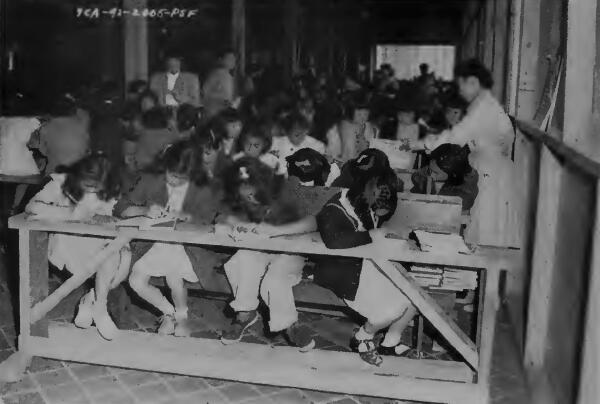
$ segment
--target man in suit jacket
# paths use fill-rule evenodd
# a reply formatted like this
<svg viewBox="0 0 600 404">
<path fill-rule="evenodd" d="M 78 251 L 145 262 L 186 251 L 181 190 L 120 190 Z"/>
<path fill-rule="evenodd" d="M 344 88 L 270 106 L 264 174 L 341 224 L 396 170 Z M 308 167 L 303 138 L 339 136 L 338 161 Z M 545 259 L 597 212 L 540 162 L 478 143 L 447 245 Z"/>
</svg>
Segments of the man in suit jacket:
<svg viewBox="0 0 600 404">
<path fill-rule="evenodd" d="M 165 106 L 171 106 L 175 107 L 182 104 L 190 104 L 196 106 L 200 106 L 200 87 L 197 75 L 187 72 L 181 72 L 181 59 L 178 57 L 169 57 L 166 63 L 167 71 L 154 74 L 151 79 L 150 84 L 150 88 L 158 97 L 160 105 Z"/>
</svg>

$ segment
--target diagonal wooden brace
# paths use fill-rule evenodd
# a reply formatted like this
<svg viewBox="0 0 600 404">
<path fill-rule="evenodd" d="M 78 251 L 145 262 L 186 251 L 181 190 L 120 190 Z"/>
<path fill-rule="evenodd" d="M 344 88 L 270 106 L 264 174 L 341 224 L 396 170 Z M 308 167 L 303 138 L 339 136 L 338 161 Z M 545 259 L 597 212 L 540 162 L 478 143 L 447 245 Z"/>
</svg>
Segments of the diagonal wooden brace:
<svg viewBox="0 0 600 404">
<path fill-rule="evenodd" d="M 475 345 L 471 340 L 425 291 L 410 277 L 405 269 L 400 266 L 395 266 L 392 262 L 385 260 L 371 260 L 376 268 L 397 288 L 405 294 L 408 298 L 417 308 L 462 356 L 474 370 L 478 369 L 479 356 Z"/>
<path fill-rule="evenodd" d="M 86 269 L 82 273 L 72 276 L 56 289 L 53 293 L 33 307 L 31 313 L 31 322 L 32 324 L 40 320 L 62 300 L 74 290 L 80 286 L 96 272 L 98 266 L 110 256 L 117 253 L 132 240 L 129 236 L 119 235 L 100 251 L 88 264 Z"/>
</svg>

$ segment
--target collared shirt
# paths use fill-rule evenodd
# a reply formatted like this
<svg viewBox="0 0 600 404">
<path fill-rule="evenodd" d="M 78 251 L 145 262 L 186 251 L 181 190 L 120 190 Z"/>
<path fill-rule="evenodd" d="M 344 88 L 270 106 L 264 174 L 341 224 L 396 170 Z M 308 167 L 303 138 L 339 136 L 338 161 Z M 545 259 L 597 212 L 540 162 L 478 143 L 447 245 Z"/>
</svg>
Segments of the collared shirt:
<svg viewBox="0 0 600 404">
<path fill-rule="evenodd" d="M 173 91 L 176 81 L 179 76 L 179 72 L 174 74 L 172 73 L 167 73 L 167 88 L 169 91 Z"/>
<path fill-rule="evenodd" d="M 167 208 L 172 212 L 181 212 L 183 208 L 184 201 L 189 187 L 189 182 L 186 182 L 179 186 L 175 187 L 170 186 L 167 182 L 168 201 Z"/>
</svg>

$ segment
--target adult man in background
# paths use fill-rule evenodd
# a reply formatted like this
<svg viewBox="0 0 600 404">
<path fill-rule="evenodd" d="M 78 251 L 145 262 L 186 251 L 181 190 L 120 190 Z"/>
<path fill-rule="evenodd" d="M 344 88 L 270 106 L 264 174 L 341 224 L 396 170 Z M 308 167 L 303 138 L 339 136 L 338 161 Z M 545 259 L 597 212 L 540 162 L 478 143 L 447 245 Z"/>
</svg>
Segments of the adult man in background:
<svg viewBox="0 0 600 404">
<path fill-rule="evenodd" d="M 181 71 L 181 58 L 177 56 L 169 56 L 166 61 L 166 72 L 155 73 L 151 78 L 150 83 L 150 89 L 158 96 L 159 104 L 163 106 L 167 106 L 176 107 L 182 104 L 190 104 L 196 106 L 200 106 L 200 88 L 198 76 L 188 72 Z"/>
</svg>

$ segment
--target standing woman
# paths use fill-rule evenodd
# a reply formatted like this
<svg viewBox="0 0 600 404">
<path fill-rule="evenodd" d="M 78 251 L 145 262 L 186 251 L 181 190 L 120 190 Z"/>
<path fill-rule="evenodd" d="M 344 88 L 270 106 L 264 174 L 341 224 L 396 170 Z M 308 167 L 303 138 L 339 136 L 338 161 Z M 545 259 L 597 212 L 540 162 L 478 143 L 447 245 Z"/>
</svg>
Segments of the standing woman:
<svg viewBox="0 0 600 404">
<path fill-rule="evenodd" d="M 211 71 L 205 81 L 203 88 L 203 105 L 208 118 L 215 116 L 223 110 L 234 105 L 235 99 L 235 87 L 234 70 L 236 66 L 236 55 L 231 51 L 226 51 L 221 54 L 217 67 Z"/>
<path fill-rule="evenodd" d="M 466 115 L 458 124 L 438 135 L 428 135 L 424 140 L 426 150 L 432 150 L 444 143 L 451 143 L 470 147 L 469 163 L 479 174 L 478 188 L 479 194 L 471 210 L 471 221 L 465 233 L 465 240 L 472 244 L 502 247 L 515 247 L 519 245 L 520 239 L 518 218 L 516 206 L 516 183 L 514 179 L 514 164 L 510 157 L 514 136 L 514 131 L 510 120 L 500 104 L 493 96 L 491 92 L 493 81 L 490 71 L 477 60 L 468 60 L 456 66 L 455 73 L 461 95 L 469 104 Z"/>
</svg>

